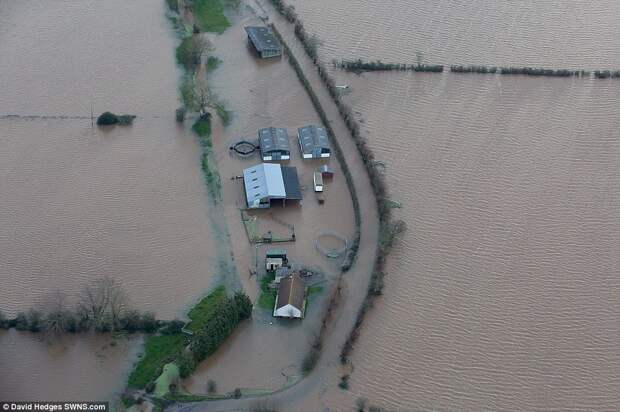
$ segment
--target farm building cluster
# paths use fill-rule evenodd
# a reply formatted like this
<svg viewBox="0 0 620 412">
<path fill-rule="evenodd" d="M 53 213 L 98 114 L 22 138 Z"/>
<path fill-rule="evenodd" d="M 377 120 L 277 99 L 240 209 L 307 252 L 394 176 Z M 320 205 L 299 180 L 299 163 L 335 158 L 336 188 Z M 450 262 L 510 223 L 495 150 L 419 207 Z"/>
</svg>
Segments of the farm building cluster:
<svg viewBox="0 0 620 412">
<path fill-rule="evenodd" d="M 296 168 L 270 162 L 291 161 L 291 147 L 287 129 L 278 127 L 267 127 L 258 130 L 258 142 L 256 146 L 245 139 L 236 145 L 242 144 L 253 147 L 253 150 L 241 151 L 237 149 L 237 153 L 248 154 L 258 149 L 262 163 L 243 169 L 243 177 L 247 209 L 265 209 L 277 204 L 284 206 L 291 202 L 301 202 L 302 198 L 301 187 Z M 325 128 L 313 125 L 300 127 L 297 131 L 297 138 L 302 159 L 321 159 L 326 160 L 331 157 L 331 149 L 328 136 Z M 313 187 L 320 204 L 324 201 L 323 195 L 325 183 L 323 178 L 333 178 L 333 172 L 328 165 L 321 165 L 313 174 Z"/>
<path fill-rule="evenodd" d="M 255 136 L 242 138 L 230 147 L 231 154 L 246 160 L 258 154 L 260 162 L 244 168 L 241 175 L 233 176 L 233 180 L 242 180 L 245 205 L 241 215 L 250 243 L 257 246 L 264 243 L 270 244 L 296 241 L 294 226 L 290 225 L 290 235 L 278 235 L 269 230 L 265 233 L 259 229 L 259 216 L 270 215 L 272 222 L 279 222 L 272 214 L 264 211 L 275 206 L 303 205 L 303 193 L 311 187 L 319 205 L 324 204 L 327 184 L 334 175 L 334 171 L 328 164 L 332 156 L 329 134 L 323 126 L 312 124 L 305 124 L 290 134 L 286 127 L 265 127 L 258 129 Z M 260 269 L 258 253 L 250 274 L 261 278 L 261 289 L 269 298 L 262 307 L 267 308 L 271 307 L 273 316 L 279 318 L 304 319 L 308 294 L 315 290 L 316 280 L 322 276 L 319 272 L 299 269 L 290 263 L 286 249 L 272 248 L 265 251 L 264 267 Z M 249 47 L 255 55 L 262 59 L 269 59 L 282 55 L 282 46 L 269 27 L 251 26 L 245 28 Z M 298 162 L 300 173 L 294 162 Z"/>
</svg>

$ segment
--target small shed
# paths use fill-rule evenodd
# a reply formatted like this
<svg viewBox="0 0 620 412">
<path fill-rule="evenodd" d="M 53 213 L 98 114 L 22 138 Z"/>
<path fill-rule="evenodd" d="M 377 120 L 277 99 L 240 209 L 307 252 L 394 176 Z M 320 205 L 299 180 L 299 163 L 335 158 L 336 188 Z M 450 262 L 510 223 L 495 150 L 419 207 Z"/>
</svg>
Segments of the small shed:
<svg viewBox="0 0 620 412">
<path fill-rule="evenodd" d="M 333 178 L 334 174 L 333 168 L 332 170 L 329 166 L 330 165 L 323 165 L 319 168 L 319 172 L 323 175 L 321 176 L 326 179 L 330 179 Z"/>
<path fill-rule="evenodd" d="M 268 128 L 263 128 L 258 130 L 258 137 L 262 160 L 267 161 L 289 160 L 291 149 L 286 128 L 280 128 L 270 127 Z"/>
<path fill-rule="evenodd" d="M 279 284 L 277 297 L 273 313 L 273 317 L 299 318 L 303 318 L 305 309 L 306 297 L 306 285 L 298 273 L 295 272 L 290 275 L 281 279 Z"/>
<path fill-rule="evenodd" d="M 270 28 L 262 26 L 249 26 L 244 28 L 248 36 L 248 41 L 261 58 L 267 58 L 281 56 L 282 52 L 282 48 L 279 42 L 274 35 Z"/>
<path fill-rule="evenodd" d="M 298 139 L 303 159 L 312 159 L 329 158 L 331 154 L 331 150 L 327 133 L 325 128 L 312 125 L 308 125 L 298 129 Z"/>
<path fill-rule="evenodd" d="M 267 272 L 272 272 L 276 271 L 280 268 L 288 264 L 287 254 L 286 250 L 282 249 L 270 249 L 266 251 L 266 258 L 265 263 Z"/>
</svg>

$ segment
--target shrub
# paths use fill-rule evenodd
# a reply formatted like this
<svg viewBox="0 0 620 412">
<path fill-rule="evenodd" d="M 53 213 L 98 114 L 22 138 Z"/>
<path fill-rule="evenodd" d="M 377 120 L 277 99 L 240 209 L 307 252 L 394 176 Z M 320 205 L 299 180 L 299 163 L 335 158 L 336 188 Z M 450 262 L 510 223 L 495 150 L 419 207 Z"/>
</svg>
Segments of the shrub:
<svg viewBox="0 0 620 412">
<path fill-rule="evenodd" d="M 366 408 L 367 399 L 362 397 L 356 399 L 356 407 L 358 412 L 364 412 Z"/>
<path fill-rule="evenodd" d="M 158 322 L 152 312 L 146 312 L 142 314 L 141 319 L 141 330 L 146 333 L 153 333 L 157 330 L 158 326 Z"/>
<path fill-rule="evenodd" d="M 340 381 L 338 385 L 340 389 L 347 390 L 349 389 L 349 383 L 350 375 L 348 374 L 342 376 Z"/>
<path fill-rule="evenodd" d="M 97 125 L 103 126 L 104 125 L 112 125 L 116 124 L 123 125 L 131 125 L 136 117 L 136 116 L 127 114 L 121 115 L 117 115 L 111 112 L 107 111 L 99 116 L 97 120 Z"/>
<path fill-rule="evenodd" d="M 2 311 L 0 311 L 0 329 L 8 329 L 9 325 L 9 321 L 8 320 Z"/>
<path fill-rule="evenodd" d="M 179 107 L 181 108 L 176 109 L 175 113 L 175 117 L 177 122 L 181 123 L 184 121 L 186 113 L 186 109 L 183 107 Z"/>
<path fill-rule="evenodd" d="M 179 7 L 178 0 L 166 0 L 166 3 L 169 9 L 174 12 L 177 13 L 179 12 Z"/>
<path fill-rule="evenodd" d="M 184 379 L 190 376 L 194 371 L 197 365 L 191 353 L 184 351 L 175 362 L 179 368 L 179 373 L 180 377 Z"/>
<path fill-rule="evenodd" d="M 107 111 L 106 111 L 99 116 L 97 120 L 97 125 L 111 125 L 119 123 L 119 121 L 118 116 L 111 112 Z"/>
<path fill-rule="evenodd" d="M 181 333 L 184 325 L 184 322 L 181 321 L 177 319 L 164 323 L 166 324 L 161 328 L 160 333 L 164 335 L 172 335 Z"/>
<path fill-rule="evenodd" d="M 216 380 L 210 379 L 207 382 L 207 392 L 210 394 L 215 394 L 217 391 L 217 385 L 215 381 Z"/>
</svg>

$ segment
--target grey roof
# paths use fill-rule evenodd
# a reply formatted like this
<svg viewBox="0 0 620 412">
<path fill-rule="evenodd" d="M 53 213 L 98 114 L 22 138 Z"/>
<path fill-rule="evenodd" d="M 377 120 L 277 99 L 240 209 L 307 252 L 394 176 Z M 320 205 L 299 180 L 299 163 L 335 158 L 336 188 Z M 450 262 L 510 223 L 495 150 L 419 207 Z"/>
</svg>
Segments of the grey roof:
<svg viewBox="0 0 620 412">
<path fill-rule="evenodd" d="M 296 167 L 283 167 L 279 164 L 266 163 L 262 163 L 255 166 L 245 169 L 243 173 L 247 205 L 251 208 L 257 207 L 262 199 L 280 199 L 301 200 L 302 198 Z"/>
<path fill-rule="evenodd" d="M 284 183 L 286 194 L 286 199 L 291 200 L 301 200 L 302 198 L 299 181 L 296 168 L 292 167 L 285 167 L 281 167 L 282 172 L 282 176 Z"/>
<path fill-rule="evenodd" d="M 265 128 L 259 129 L 258 134 L 260 149 L 263 154 L 276 151 L 281 151 L 289 153 L 291 149 L 288 136 L 286 129 L 282 128 L 268 127 L 270 128 Z"/>
<path fill-rule="evenodd" d="M 272 50 L 281 50 L 280 44 L 272 32 L 270 28 L 262 26 L 250 26 L 245 28 L 245 30 L 257 51 Z"/>
<path fill-rule="evenodd" d="M 305 126 L 298 129 L 298 136 L 301 149 L 303 154 L 311 154 L 316 155 L 316 153 L 326 152 L 330 152 L 330 148 L 328 136 L 325 128 L 312 125 Z"/>
</svg>

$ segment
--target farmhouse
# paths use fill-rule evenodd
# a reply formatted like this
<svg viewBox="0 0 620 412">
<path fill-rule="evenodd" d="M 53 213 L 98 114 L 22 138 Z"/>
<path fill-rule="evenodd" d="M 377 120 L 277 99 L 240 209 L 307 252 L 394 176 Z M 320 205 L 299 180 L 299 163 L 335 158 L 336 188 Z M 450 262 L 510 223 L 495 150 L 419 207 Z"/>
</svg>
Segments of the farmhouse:
<svg viewBox="0 0 620 412">
<path fill-rule="evenodd" d="M 292 167 L 285 167 L 278 164 L 262 163 L 255 166 L 248 168 L 243 171 L 243 176 L 247 207 L 251 209 L 268 208 L 273 204 L 281 204 L 285 207 L 286 201 L 300 201 L 302 198 L 299 181 L 296 168 Z"/>
<path fill-rule="evenodd" d="M 286 129 L 282 128 L 268 127 L 270 128 L 263 128 L 258 131 L 258 137 L 262 160 L 267 161 L 290 160 L 290 153 L 291 149 L 288 136 Z"/>
<path fill-rule="evenodd" d="M 331 153 L 328 136 L 325 128 L 312 125 L 305 126 L 298 129 L 298 139 L 303 159 L 312 159 L 329 158 Z"/>
<path fill-rule="evenodd" d="M 281 45 L 275 37 L 270 28 L 259 26 L 250 26 L 244 28 L 248 36 L 248 40 L 261 58 L 267 58 L 280 56 L 282 53 Z"/>
<path fill-rule="evenodd" d="M 304 282 L 297 272 L 281 279 L 279 285 L 276 303 L 274 309 L 273 316 L 277 317 L 298 318 L 304 318 L 306 287 Z"/>
</svg>

